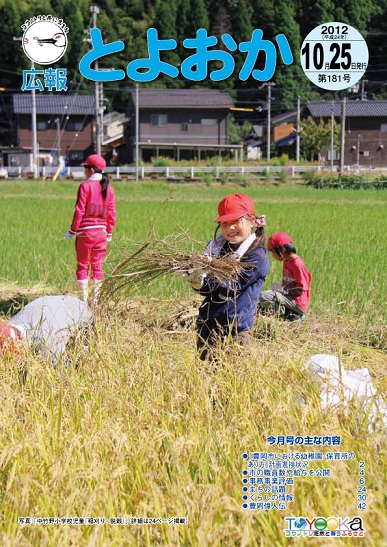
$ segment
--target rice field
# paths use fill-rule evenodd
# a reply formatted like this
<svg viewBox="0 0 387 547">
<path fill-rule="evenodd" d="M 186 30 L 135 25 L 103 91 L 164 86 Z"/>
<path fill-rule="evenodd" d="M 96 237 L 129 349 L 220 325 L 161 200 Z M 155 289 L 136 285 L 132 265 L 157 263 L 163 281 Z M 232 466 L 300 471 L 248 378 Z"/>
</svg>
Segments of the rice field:
<svg viewBox="0 0 387 547">
<path fill-rule="evenodd" d="M 184 231 L 194 239 L 205 244 L 213 235 L 217 203 L 225 194 L 237 191 L 247 192 L 255 199 L 257 212 L 267 214 L 267 235 L 276 231 L 288 231 L 297 245 L 297 250 L 313 274 L 313 294 L 311 310 L 317 313 L 327 311 L 352 316 L 360 316 L 368 323 L 386 320 L 387 285 L 384 281 L 387 268 L 387 256 L 383 239 L 387 229 L 387 194 L 383 191 L 318 190 L 306 188 L 246 188 L 227 186 L 214 188 L 201 185 L 173 185 L 158 183 L 116 183 L 118 223 L 106 266 L 107 273 L 121 257 L 128 256 L 134 244 L 144 242 L 150 230 L 159 238 Z M 62 237 L 71 223 L 77 184 L 68 182 L 52 183 L 2 182 L 2 198 L 0 202 L 2 254 L 0 278 L 23 285 L 43 284 L 61 291 L 70 291 L 74 289 L 75 256 L 73 244 Z M 168 298 L 182 298 L 187 296 L 186 283 L 178 283 L 172 286 L 167 278 L 164 283 L 157 283 L 149 292 L 149 296 Z M 281 265 L 273 262 L 268 283 L 280 279 Z"/>
<path fill-rule="evenodd" d="M 194 318 L 199 301 L 183 280 L 163 279 L 97 314 L 97 330 L 86 352 L 80 340 L 67 352 L 73 366 L 52 368 L 42 357 L 29 354 L 4 359 L 1 366 L 0 397 L 0 544 L 8 546 L 136 546 L 304 546 L 313 543 L 326 547 L 339 544 L 378 547 L 387 546 L 387 513 L 385 487 L 387 468 L 385 429 L 371 426 L 366 411 L 354 403 L 322 411 L 319 392 L 306 372 L 304 363 L 316 352 L 338 355 L 347 370 L 368 367 L 378 393 L 385 397 L 387 386 L 386 302 L 386 269 L 387 193 L 380 191 L 317 190 L 303 187 L 172 185 L 160 182 L 115 183 L 118 222 L 105 268 L 107 275 L 114 265 L 151 234 L 159 238 L 184 231 L 200 245 L 212 237 L 218 201 L 228 193 L 245 192 L 255 199 L 257 213 L 267 215 L 267 232 L 288 231 L 313 275 L 311 308 L 306 323 L 282 323 L 272 318 L 257 318 L 254 348 L 241 354 L 235 347 L 220 354 L 220 365 L 214 369 L 202 364 L 195 354 Z M 0 307 L 4 319 L 11 309 L 40 293 L 75 292 L 75 255 L 73 243 L 62 239 L 70 225 L 78 184 L 70 182 L 48 183 L 1 181 L 0 211 L 1 215 Z M 312 469 L 330 468 L 330 477 L 297 477 L 287 490 L 292 497 L 285 510 L 243 509 L 242 472 L 247 466 L 242 455 L 255 452 L 284 453 L 297 451 L 301 453 L 337 451 L 356 454 L 354 459 L 313 462 Z M 285 537 L 286 517 L 348 517 L 362 516 L 365 537 Z M 271 446 L 267 438 L 282 436 L 341 436 L 341 446 Z M 55 518 L 107 518 L 107 522 L 97 524 L 55 521 Z M 281 265 L 272 261 L 268 284 L 280 280 Z M 53 518 L 55 523 L 24 524 L 18 518 Z M 19 369 L 27 363 L 27 380 L 24 384 Z M 365 492 L 357 491 L 364 476 Z M 128 519 L 156 519 L 147 523 Z M 193 247 L 187 237 L 187 250 Z"/>
</svg>

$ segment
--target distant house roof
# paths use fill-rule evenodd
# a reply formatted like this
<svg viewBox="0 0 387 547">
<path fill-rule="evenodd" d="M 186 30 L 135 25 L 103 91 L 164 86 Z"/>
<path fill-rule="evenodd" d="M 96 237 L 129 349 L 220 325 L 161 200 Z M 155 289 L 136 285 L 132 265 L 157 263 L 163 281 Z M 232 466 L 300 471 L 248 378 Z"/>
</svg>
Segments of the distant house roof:
<svg viewBox="0 0 387 547">
<path fill-rule="evenodd" d="M 228 109 L 233 106 L 233 102 L 229 94 L 218 90 L 204 89 L 139 89 L 139 108 L 143 109 L 152 108 L 193 108 Z M 136 93 L 133 89 L 131 93 L 133 104 L 136 102 Z"/>
<path fill-rule="evenodd" d="M 247 147 L 251 147 L 253 148 L 261 146 L 263 142 L 262 140 L 248 139 L 245 140 L 245 144 Z"/>
<path fill-rule="evenodd" d="M 361 101 L 348 100 L 346 103 L 346 117 L 387 117 L 387 100 Z M 310 112 L 313 117 L 330 117 L 332 114 L 332 109 L 335 117 L 340 117 L 342 110 L 342 101 L 334 101 L 311 101 L 306 104 Z"/>
<path fill-rule="evenodd" d="M 250 134 L 258 137 L 262 137 L 263 133 L 263 126 L 261 125 L 252 125 L 252 128 Z"/>
<path fill-rule="evenodd" d="M 262 144 L 263 127 L 262 125 L 252 125 L 252 127 L 250 133 L 245 137 L 244 141 L 247 146 L 254 146 L 252 147 L 258 146 Z"/>
<path fill-rule="evenodd" d="M 57 115 L 61 114 L 66 115 L 95 115 L 95 100 L 94 96 L 86 95 L 62 95 L 58 94 L 52 95 L 36 94 L 36 108 L 37 114 Z M 16 114 L 32 114 L 32 97 L 30 93 L 24 94 L 13 94 L 13 109 Z"/>
<path fill-rule="evenodd" d="M 275 141 L 274 144 L 277 147 L 289 146 L 293 145 L 296 140 L 296 138 L 293 133 Z"/>
<path fill-rule="evenodd" d="M 102 145 L 108 145 L 116 141 L 122 140 L 124 135 L 124 127 L 125 123 L 129 120 L 124 113 L 116 112 L 115 111 L 106 114 L 103 118 L 103 138 Z"/>
<path fill-rule="evenodd" d="M 295 109 L 294 111 L 290 111 L 276 115 L 271 118 L 271 122 L 274 126 L 275 125 L 283 123 L 291 123 L 297 121 L 297 112 Z"/>
<path fill-rule="evenodd" d="M 116 122 L 120 124 L 121 123 L 122 124 L 129 120 L 128 119 L 124 113 L 116 112 L 118 111 L 114 111 L 103 115 L 103 119 L 104 125 L 108 125 Z"/>
</svg>

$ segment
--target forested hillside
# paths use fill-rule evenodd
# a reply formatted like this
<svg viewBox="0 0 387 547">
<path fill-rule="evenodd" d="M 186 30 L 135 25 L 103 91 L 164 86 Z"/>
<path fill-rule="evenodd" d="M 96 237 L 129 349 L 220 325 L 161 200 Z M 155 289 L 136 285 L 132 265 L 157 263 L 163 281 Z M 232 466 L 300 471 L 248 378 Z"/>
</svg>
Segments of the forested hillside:
<svg viewBox="0 0 387 547">
<path fill-rule="evenodd" d="M 276 72 L 272 80 L 276 85 L 273 91 L 274 98 L 272 107 L 274 114 L 295 106 L 298 94 L 303 102 L 323 92 L 312 85 L 304 75 L 299 62 L 300 45 L 309 31 L 323 22 L 338 21 L 349 23 L 360 31 L 366 39 L 370 50 L 370 61 L 364 86 L 368 98 L 386 97 L 385 88 L 387 80 L 387 52 L 384 42 L 387 35 L 387 0 L 343 0 L 339 6 L 330 0 L 319 0 L 312 2 L 281 0 L 171 0 L 164 2 L 157 0 L 99 0 L 100 12 L 96 21 L 107 42 L 122 40 L 126 46 L 122 52 L 106 57 L 100 65 L 106 67 L 112 67 L 124 69 L 131 60 L 147 56 L 146 32 L 149 27 L 156 27 L 161 39 L 174 38 L 178 44 L 175 51 L 162 53 L 162 59 L 177 67 L 191 53 L 181 45 L 185 38 L 194 37 L 197 29 L 203 28 L 220 39 L 222 34 L 229 33 L 238 43 L 250 40 L 253 29 L 262 29 L 264 38 L 273 41 L 278 33 L 285 33 L 293 51 L 294 63 L 288 66 L 283 65 L 279 55 Z M 0 0 L 0 33 L 2 46 L 0 62 L 0 86 L 6 88 L 2 93 L 20 91 L 23 69 L 29 68 L 29 62 L 16 38 L 22 35 L 21 23 L 35 15 L 50 14 L 62 18 L 69 28 L 69 46 L 65 57 L 60 60 L 57 66 L 68 68 L 68 88 L 71 93 L 92 91 L 94 85 L 81 76 L 78 69 L 80 60 L 90 47 L 89 30 L 92 24 L 88 0 Z M 190 87 L 217 86 L 230 92 L 239 106 L 264 108 L 267 90 L 251 77 L 244 82 L 237 78 L 245 56 L 238 52 L 233 54 L 236 64 L 234 75 L 226 80 L 215 84 L 209 80 L 193 83 L 181 77 L 174 79 L 162 76 L 147 86 L 156 87 Z M 129 90 L 133 87 L 133 82 L 128 77 L 120 81 L 106 84 L 104 88 L 107 110 L 124 109 Z M 265 56 L 261 53 L 256 68 L 262 68 Z"/>
</svg>

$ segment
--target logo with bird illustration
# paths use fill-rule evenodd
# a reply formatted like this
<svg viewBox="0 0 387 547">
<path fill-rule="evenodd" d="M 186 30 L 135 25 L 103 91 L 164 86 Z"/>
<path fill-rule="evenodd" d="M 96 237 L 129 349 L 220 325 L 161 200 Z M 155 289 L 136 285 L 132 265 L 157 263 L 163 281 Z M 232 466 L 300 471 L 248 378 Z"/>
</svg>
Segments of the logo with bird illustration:
<svg viewBox="0 0 387 547">
<path fill-rule="evenodd" d="M 46 65 L 55 63 L 65 54 L 68 43 L 67 38 L 68 28 L 62 20 L 50 15 L 36 16 L 26 22 L 21 26 L 24 31 L 22 42 L 23 49 L 28 58 L 32 61 L 41 65 Z"/>
</svg>

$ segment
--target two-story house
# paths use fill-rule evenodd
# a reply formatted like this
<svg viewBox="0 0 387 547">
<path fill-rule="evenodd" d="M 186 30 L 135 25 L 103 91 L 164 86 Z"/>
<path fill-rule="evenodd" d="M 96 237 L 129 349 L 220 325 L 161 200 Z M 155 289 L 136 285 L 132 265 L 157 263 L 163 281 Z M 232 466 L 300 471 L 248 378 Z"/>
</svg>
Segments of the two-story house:
<svg viewBox="0 0 387 547">
<path fill-rule="evenodd" d="M 330 101 L 311 101 L 306 104 L 314 120 L 323 119 L 326 123 L 330 123 L 332 116 L 340 126 L 345 118 L 344 151 L 343 165 L 359 165 L 371 167 L 381 167 L 386 165 L 387 161 L 387 100 L 346 100 L 345 110 L 343 114 L 343 100 Z M 340 159 L 340 150 L 336 148 L 332 151 L 327 147 L 321 151 L 321 155 L 329 162 L 333 151 L 333 160 L 335 165 L 339 165 Z"/>
<path fill-rule="evenodd" d="M 138 111 L 138 139 L 139 158 L 148 162 L 152 157 L 169 156 L 177 160 L 184 159 L 204 159 L 213 155 L 220 155 L 231 154 L 236 158 L 236 153 L 243 147 L 229 144 L 229 113 L 233 103 L 229 94 L 218 90 L 204 89 L 148 89 L 138 89 L 138 104 L 136 108 L 136 90 L 132 90 L 128 114 L 130 119 L 126 127 L 125 139 L 127 148 L 126 152 L 130 162 L 135 159 L 136 129 L 136 111 Z"/>
<path fill-rule="evenodd" d="M 39 93 L 36 97 L 36 120 L 38 151 L 41 159 L 46 157 L 55 159 L 59 156 L 65 156 L 67 165 L 78 165 L 87 155 L 93 151 L 95 108 L 95 96 L 83 95 L 69 95 L 55 94 L 51 95 Z M 32 151 L 32 97 L 30 93 L 13 94 L 13 112 L 17 129 L 17 141 L 18 153 L 26 155 Z M 12 165 L 11 160 L 15 161 L 17 152 L 10 150 L 8 163 Z"/>
</svg>

